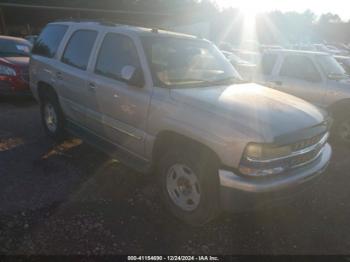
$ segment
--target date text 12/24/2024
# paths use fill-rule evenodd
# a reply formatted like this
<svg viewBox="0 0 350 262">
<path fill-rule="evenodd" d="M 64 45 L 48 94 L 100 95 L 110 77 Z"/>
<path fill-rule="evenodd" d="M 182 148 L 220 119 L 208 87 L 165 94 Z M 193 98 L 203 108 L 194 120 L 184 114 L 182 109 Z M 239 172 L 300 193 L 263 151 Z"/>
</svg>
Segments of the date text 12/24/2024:
<svg viewBox="0 0 350 262">
<path fill-rule="evenodd" d="M 216 256 L 212 256 L 202 255 L 200 256 L 128 256 L 128 261 L 220 261 L 220 258 Z"/>
</svg>

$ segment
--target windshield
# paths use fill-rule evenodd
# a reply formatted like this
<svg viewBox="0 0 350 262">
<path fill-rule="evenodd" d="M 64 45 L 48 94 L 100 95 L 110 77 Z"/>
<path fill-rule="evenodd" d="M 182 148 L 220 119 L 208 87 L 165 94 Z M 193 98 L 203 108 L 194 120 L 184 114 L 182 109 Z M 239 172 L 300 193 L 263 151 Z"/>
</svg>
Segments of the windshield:
<svg viewBox="0 0 350 262">
<path fill-rule="evenodd" d="M 348 77 L 345 71 L 341 65 L 336 60 L 333 56 L 321 55 L 322 56 L 317 56 L 317 60 L 321 66 L 322 69 L 328 77 L 335 77 L 346 78 Z"/>
<path fill-rule="evenodd" d="M 142 40 L 146 54 L 155 84 L 159 86 L 166 87 L 178 86 L 185 87 L 192 87 L 196 85 L 205 86 L 216 84 L 220 84 L 226 81 L 228 82 L 241 81 L 241 78 L 237 72 L 230 63 L 216 47 L 207 41 L 192 39 L 188 39 L 169 37 L 144 37 Z"/>
<path fill-rule="evenodd" d="M 14 40 L 2 39 L 0 39 L 0 57 L 28 57 L 30 53 L 30 49 L 31 49 L 30 45 L 23 41 L 24 42 Z"/>
</svg>

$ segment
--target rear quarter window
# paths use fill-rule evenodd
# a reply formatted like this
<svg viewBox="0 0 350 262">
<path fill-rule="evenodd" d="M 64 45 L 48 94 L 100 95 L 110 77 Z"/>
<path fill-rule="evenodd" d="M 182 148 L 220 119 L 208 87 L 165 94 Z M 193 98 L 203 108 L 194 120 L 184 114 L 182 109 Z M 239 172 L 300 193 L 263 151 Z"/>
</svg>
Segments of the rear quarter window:
<svg viewBox="0 0 350 262">
<path fill-rule="evenodd" d="M 64 25 L 49 25 L 44 28 L 44 29 L 40 35 L 35 43 L 33 48 L 32 51 L 33 54 L 51 58 L 55 56 L 58 48 L 68 28 L 68 26 Z"/>
</svg>

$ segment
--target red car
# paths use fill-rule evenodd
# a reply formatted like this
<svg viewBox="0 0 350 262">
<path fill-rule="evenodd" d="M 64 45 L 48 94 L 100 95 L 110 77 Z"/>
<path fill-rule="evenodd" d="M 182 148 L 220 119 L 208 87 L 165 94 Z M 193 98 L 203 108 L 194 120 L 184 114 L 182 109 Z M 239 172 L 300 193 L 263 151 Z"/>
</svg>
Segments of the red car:
<svg viewBox="0 0 350 262">
<path fill-rule="evenodd" d="M 24 39 L 6 36 L 0 36 L 0 96 L 5 95 L 30 95 L 29 82 L 29 61 L 31 46 L 30 42 Z"/>
</svg>

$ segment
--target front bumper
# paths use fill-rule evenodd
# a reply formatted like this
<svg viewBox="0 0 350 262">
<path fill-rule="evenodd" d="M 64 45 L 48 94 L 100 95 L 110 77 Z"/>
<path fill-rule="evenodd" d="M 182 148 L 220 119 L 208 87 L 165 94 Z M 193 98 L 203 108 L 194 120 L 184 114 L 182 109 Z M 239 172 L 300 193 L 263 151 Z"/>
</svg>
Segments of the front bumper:
<svg viewBox="0 0 350 262">
<path fill-rule="evenodd" d="M 293 198 L 297 193 L 301 192 L 309 185 L 313 182 L 324 172 L 328 165 L 333 151 L 328 143 L 322 149 L 320 156 L 313 162 L 304 166 L 292 170 L 287 173 L 267 178 L 255 178 L 245 177 L 234 174 L 234 172 L 225 170 L 219 170 L 221 203 L 222 207 L 227 210 L 236 211 L 241 211 L 253 209 L 260 207 L 266 207 L 266 205 L 273 205 L 276 203 Z"/>
</svg>

